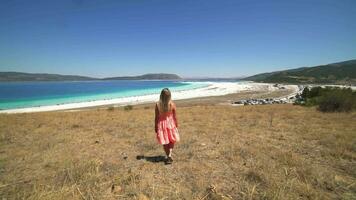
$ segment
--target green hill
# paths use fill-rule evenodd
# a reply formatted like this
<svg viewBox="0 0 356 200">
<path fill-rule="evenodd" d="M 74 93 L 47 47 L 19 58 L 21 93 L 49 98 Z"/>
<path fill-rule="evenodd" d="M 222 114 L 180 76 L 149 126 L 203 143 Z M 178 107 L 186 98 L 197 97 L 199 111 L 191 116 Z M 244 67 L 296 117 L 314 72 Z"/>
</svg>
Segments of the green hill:
<svg viewBox="0 0 356 200">
<path fill-rule="evenodd" d="M 248 77 L 243 80 L 247 80 L 259 82 L 287 83 L 307 83 L 305 84 L 314 83 L 316 84 L 321 83 L 344 84 L 356 84 L 356 59 L 347 61 L 336 63 L 311 67 L 305 67 L 289 70 L 258 74 L 253 76 Z"/>
</svg>

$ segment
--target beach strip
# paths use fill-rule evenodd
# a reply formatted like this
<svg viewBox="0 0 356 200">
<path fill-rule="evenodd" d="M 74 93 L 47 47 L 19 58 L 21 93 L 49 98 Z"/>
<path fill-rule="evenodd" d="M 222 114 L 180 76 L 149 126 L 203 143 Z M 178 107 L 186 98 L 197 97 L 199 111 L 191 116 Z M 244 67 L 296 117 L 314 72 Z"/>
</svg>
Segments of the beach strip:
<svg viewBox="0 0 356 200">
<path fill-rule="evenodd" d="M 274 84 L 263 83 L 247 82 L 208 82 L 208 86 L 200 88 L 195 89 L 172 92 L 172 99 L 175 100 L 189 99 L 193 98 L 215 96 L 219 96 L 246 91 L 273 91 L 278 90 L 278 87 L 275 87 Z M 84 108 L 102 106 L 109 105 L 122 106 L 129 105 L 133 105 L 156 102 L 159 98 L 159 93 L 139 96 L 126 97 L 112 99 L 98 100 L 85 102 L 71 103 L 64 104 L 43 106 L 23 108 L 11 109 L 5 110 L 1 110 L 0 113 L 23 113 L 42 112 L 49 111 L 66 110 Z M 288 89 L 292 89 L 294 95 L 298 90 L 298 85 L 284 85 Z"/>
</svg>

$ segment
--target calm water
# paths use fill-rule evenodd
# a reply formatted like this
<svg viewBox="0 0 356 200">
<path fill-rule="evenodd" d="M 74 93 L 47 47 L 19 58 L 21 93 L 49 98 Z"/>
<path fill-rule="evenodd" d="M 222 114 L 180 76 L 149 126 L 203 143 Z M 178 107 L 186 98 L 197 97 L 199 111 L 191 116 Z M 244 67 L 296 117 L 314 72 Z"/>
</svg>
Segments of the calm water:
<svg viewBox="0 0 356 200">
<path fill-rule="evenodd" d="M 31 107 L 47 105 L 51 105 L 98 100 L 118 98 L 133 96 L 138 96 L 159 93 L 163 87 L 168 87 L 172 91 L 177 91 L 197 88 L 206 86 L 206 83 L 192 82 L 160 81 L 127 81 L 122 80 L 118 81 L 99 81 L 57 82 L 0 82 L 0 109 L 7 109 Z"/>
</svg>

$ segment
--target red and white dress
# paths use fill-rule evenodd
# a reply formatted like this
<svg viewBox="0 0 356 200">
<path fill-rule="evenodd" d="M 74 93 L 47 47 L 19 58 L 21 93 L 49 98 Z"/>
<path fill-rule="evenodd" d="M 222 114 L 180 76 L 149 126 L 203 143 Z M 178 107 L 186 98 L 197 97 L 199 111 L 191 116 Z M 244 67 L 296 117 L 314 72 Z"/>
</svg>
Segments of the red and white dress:
<svg viewBox="0 0 356 200">
<path fill-rule="evenodd" d="M 175 108 L 168 112 L 162 113 L 161 114 L 158 110 L 157 105 L 156 106 L 156 117 L 156 127 L 157 125 L 156 131 L 156 135 L 158 142 L 159 143 L 163 145 L 164 144 L 174 143 L 179 141 L 180 139 L 178 129 L 177 121 L 175 113 Z"/>
</svg>

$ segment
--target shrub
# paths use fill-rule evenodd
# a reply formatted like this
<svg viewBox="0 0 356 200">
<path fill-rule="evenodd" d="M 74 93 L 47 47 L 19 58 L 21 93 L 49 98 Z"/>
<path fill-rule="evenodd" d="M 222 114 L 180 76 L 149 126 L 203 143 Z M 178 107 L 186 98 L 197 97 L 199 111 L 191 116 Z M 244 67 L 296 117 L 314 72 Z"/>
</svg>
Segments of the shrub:
<svg viewBox="0 0 356 200">
<path fill-rule="evenodd" d="M 124 110 L 127 111 L 134 109 L 133 108 L 133 106 L 131 105 L 126 105 L 125 107 L 124 105 Z"/>
<path fill-rule="evenodd" d="M 305 88 L 302 93 L 297 99 L 295 103 L 296 104 L 308 106 L 318 106 L 318 109 L 323 112 L 348 112 L 354 110 L 356 107 L 356 93 L 350 88 L 326 87 L 325 88 L 319 87 L 315 87 L 311 89 Z"/>
<path fill-rule="evenodd" d="M 106 109 L 109 111 L 114 111 L 114 107 L 112 106 L 111 106 Z"/>
<path fill-rule="evenodd" d="M 327 93 L 320 98 L 318 106 L 319 105 L 318 109 L 323 112 L 348 112 L 354 109 L 356 105 L 356 100 L 355 95 L 352 94 L 352 90 L 351 92 L 346 90 L 338 90 L 340 91 L 335 91 Z"/>
<path fill-rule="evenodd" d="M 81 127 L 77 124 L 74 124 L 73 123 L 72 128 L 78 128 Z"/>
</svg>

